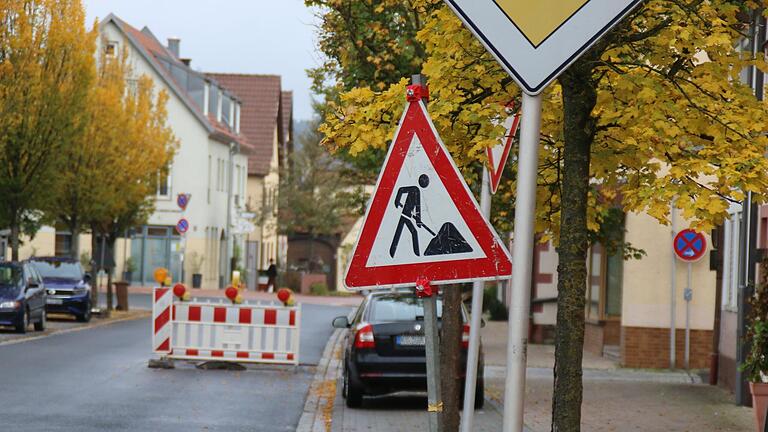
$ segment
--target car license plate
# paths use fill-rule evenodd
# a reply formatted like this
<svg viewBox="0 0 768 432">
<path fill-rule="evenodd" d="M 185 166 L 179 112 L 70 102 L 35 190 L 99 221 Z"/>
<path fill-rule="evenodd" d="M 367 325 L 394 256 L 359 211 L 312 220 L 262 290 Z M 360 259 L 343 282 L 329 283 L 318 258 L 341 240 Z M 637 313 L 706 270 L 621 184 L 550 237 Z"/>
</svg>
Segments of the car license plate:
<svg viewBox="0 0 768 432">
<path fill-rule="evenodd" d="M 54 305 L 61 305 L 63 304 L 63 300 L 62 299 L 52 298 L 48 298 L 47 300 L 47 304 Z"/>
<path fill-rule="evenodd" d="M 404 335 L 402 336 L 397 336 L 396 340 L 396 344 L 402 346 L 425 346 L 425 337 L 416 335 Z"/>
</svg>

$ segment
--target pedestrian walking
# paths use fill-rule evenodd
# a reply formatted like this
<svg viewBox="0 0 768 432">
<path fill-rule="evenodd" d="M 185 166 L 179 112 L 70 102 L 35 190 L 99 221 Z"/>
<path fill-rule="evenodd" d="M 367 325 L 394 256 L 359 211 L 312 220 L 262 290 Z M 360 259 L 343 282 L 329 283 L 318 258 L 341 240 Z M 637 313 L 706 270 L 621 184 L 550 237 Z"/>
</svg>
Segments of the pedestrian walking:
<svg viewBox="0 0 768 432">
<path fill-rule="evenodd" d="M 274 292 L 276 284 L 278 272 L 274 259 L 270 259 L 270 264 L 267 270 L 268 282 L 268 292 L 270 293 Z"/>
</svg>

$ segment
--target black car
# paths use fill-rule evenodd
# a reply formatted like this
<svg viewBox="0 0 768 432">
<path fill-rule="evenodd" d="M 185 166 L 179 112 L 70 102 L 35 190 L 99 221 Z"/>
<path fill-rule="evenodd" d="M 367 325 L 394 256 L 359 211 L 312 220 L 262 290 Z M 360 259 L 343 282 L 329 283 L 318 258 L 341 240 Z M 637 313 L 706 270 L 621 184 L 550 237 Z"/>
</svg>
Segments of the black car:
<svg viewBox="0 0 768 432">
<path fill-rule="evenodd" d="M 92 304 L 91 297 L 90 276 L 83 269 L 79 262 L 73 259 L 57 257 L 31 258 L 33 265 L 43 278 L 47 292 L 46 310 L 50 313 L 60 313 L 72 315 L 79 321 L 84 322 L 90 321 Z"/>
<path fill-rule="evenodd" d="M 411 292 L 380 292 L 369 294 L 358 308 L 350 322 L 348 317 L 338 317 L 332 322 L 335 328 L 348 328 L 345 342 L 343 395 L 349 408 L 361 406 L 363 396 L 389 394 L 401 391 L 427 391 L 426 362 L 423 317 L 423 301 Z M 479 360 L 475 402 L 475 408 L 482 408 L 484 402 L 483 355 L 481 346 Z M 468 313 L 462 306 L 462 315 L 464 322 L 461 359 L 462 371 L 466 371 L 466 355 L 469 336 Z M 438 320 L 441 315 L 442 303 L 439 297 L 437 302 Z"/>
<path fill-rule="evenodd" d="M 34 323 L 35 330 L 40 331 L 45 330 L 46 324 L 46 295 L 45 288 L 42 278 L 30 262 L 0 262 L 0 326 L 13 326 L 18 333 L 26 333 L 30 323 Z"/>
</svg>

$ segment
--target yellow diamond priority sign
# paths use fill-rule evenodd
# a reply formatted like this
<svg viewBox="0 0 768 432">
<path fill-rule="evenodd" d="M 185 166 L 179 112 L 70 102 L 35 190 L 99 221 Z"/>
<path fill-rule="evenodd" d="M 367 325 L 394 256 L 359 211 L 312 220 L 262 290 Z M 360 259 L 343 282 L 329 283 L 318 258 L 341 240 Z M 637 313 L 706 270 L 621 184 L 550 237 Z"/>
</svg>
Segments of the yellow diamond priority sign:
<svg viewBox="0 0 768 432">
<path fill-rule="evenodd" d="M 467 26 L 512 76 L 526 93 L 534 95 L 539 93 L 597 40 L 616 24 L 642 0 L 445 0 Z"/>
</svg>

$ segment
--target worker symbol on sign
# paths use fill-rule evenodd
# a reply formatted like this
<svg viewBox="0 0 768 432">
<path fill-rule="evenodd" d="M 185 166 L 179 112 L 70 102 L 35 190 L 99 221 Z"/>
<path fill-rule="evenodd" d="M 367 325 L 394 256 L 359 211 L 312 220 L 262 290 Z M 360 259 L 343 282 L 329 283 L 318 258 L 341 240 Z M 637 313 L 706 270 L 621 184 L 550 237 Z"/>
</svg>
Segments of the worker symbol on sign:
<svg viewBox="0 0 768 432">
<path fill-rule="evenodd" d="M 426 190 L 430 184 L 429 175 L 421 174 L 418 179 L 418 186 L 404 186 L 399 188 L 394 198 L 394 206 L 402 210 L 389 251 L 390 257 L 394 258 L 403 234 L 403 229 L 407 228 L 410 234 L 413 254 L 417 256 L 421 256 L 419 245 L 419 236 L 417 228 L 423 229 L 433 237 L 424 252 L 425 256 L 443 255 L 473 252 L 472 248 L 451 222 L 444 223 L 438 234 L 422 221 L 422 209 L 421 190 Z M 402 199 L 405 195 L 404 203 Z"/>
</svg>

